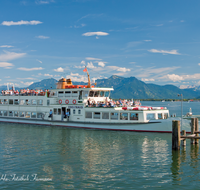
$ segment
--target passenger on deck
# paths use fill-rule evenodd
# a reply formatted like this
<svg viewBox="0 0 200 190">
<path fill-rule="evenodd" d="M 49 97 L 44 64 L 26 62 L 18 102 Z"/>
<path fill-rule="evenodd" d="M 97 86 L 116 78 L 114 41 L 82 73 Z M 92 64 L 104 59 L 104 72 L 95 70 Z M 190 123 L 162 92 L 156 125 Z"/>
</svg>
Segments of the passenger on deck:
<svg viewBox="0 0 200 190">
<path fill-rule="evenodd" d="M 90 97 L 87 101 L 88 107 L 91 107 Z"/>
<path fill-rule="evenodd" d="M 47 117 L 52 118 L 52 113 L 53 115 L 52 109 L 51 111 L 50 109 L 49 116 Z"/>
</svg>

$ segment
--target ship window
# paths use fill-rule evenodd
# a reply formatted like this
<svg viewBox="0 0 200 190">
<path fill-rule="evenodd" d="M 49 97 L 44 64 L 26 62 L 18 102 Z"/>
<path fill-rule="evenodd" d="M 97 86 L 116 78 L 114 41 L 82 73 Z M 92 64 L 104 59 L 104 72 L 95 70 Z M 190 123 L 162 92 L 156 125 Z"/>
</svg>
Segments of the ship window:
<svg viewBox="0 0 200 190">
<path fill-rule="evenodd" d="M 4 104 L 8 104 L 8 99 L 4 99 Z"/>
<path fill-rule="evenodd" d="M 168 113 L 164 113 L 164 119 L 167 119 L 168 117 Z"/>
<path fill-rule="evenodd" d="M 100 91 L 100 97 L 104 97 L 104 91 Z"/>
<path fill-rule="evenodd" d="M 162 113 L 158 113 L 158 119 L 162 119 Z"/>
<path fill-rule="evenodd" d="M 71 95 L 71 91 L 65 91 L 65 97 L 70 97 Z"/>
<path fill-rule="evenodd" d="M 19 112 L 18 111 L 14 111 L 14 117 L 18 117 L 19 116 Z"/>
<path fill-rule="evenodd" d="M 102 119 L 109 119 L 109 112 L 102 112 Z"/>
<path fill-rule="evenodd" d="M 20 100 L 20 105 L 23 105 L 24 104 L 24 100 L 22 100 L 24 99 Z"/>
<path fill-rule="evenodd" d="M 44 116 L 45 115 L 41 112 L 37 112 L 37 118 L 43 118 Z"/>
<path fill-rule="evenodd" d="M 99 91 L 95 91 L 94 93 L 94 97 L 98 97 L 99 95 Z"/>
<path fill-rule="evenodd" d="M 47 105 L 50 105 L 50 100 L 47 100 Z"/>
<path fill-rule="evenodd" d="M 58 97 L 63 97 L 64 96 L 64 92 L 62 91 L 58 91 Z"/>
<path fill-rule="evenodd" d="M 31 114 L 31 118 L 36 118 L 36 112 L 32 112 Z"/>
<path fill-rule="evenodd" d="M 19 112 L 19 117 L 24 117 L 24 112 Z"/>
<path fill-rule="evenodd" d="M 1 98 L 0 100 L 0 104 L 3 104 L 3 100 Z"/>
<path fill-rule="evenodd" d="M 130 113 L 130 120 L 138 120 L 138 113 Z"/>
<path fill-rule="evenodd" d="M 105 91 L 105 95 L 103 96 L 108 97 L 109 97 L 109 91 Z"/>
<path fill-rule="evenodd" d="M 120 113 L 120 120 L 128 120 L 128 113 Z"/>
<path fill-rule="evenodd" d="M 31 100 L 26 99 L 25 101 L 25 105 L 31 105 Z"/>
<path fill-rule="evenodd" d="M 4 116 L 7 116 L 7 111 L 4 111 Z"/>
<path fill-rule="evenodd" d="M 101 116 L 100 112 L 94 112 L 94 119 L 100 119 L 100 115 Z"/>
<path fill-rule="evenodd" d="M 13 99 L 9 99 L 9 104 L 12 105 L 13 105 Z"/>
<path fill-rule="evenodd" d="M 13 111 L 9 111 L 9 116 L 12 117 L 13 117 Z"/>
<path fill-rule="evenodd" d="M 57 112 L 57 108 L 54 108 L 53 112 L 56 116 Z"/>
<path fill-rule="evenodd" d="M 74 97 L 78 96 L 78 92 L 76 91 L 72 91 L 72 96 Z"/>
<path fill-rule="evenodd" d="M 0 116 L 3 116 L 3 111 L 0 111 Z"/>
<path fill-rule="evenodd" d="M 83 97 L 87 98 L 88 96 L 88 91 L 83 91 Z"/>
<path fill-rule="evenodd" d="M 92 118 L 92 112 L 85 112 L 85 118 Z"/>
<path fill-rule="evenodd" d="M 94 93 L 94 91 L 90 91 L 89 93 L 89 97 L 93 97 Z"/>
<path fill-rule="evenodd" d="M 31 112 L 25 112 L 25 116 L 26 118 L 30 118 L 31 116 Z"/>
<path fill-rule="evenodd" d="M 43 100 L 38 100 L 38 105 L 43 105 Z"/>
<path fill-rule="evenodd" d="M 146 119 L 149 120 L 155 120 L 155 114 L 154 113 L 150 113 L 146 115 Z"/>
<path fill-rule="evenodd" d="M 32 105 L 37 105 L 37 101 L 33 99 L 32 101 Z"/>
<path fill-rule="evenodd" d="M 14 99 L 14 104 L 17 105 L 19 104 L 19 100 L 18 99 Z"/>
<path fill-rule="evenodd" d="M 73 108 L 73 114 L 77 113 L 76 112 L 75 108 L 74 110 Z"/>
<path fill-rule="evenodd" d="M 118 113 L 116 111 L 115 113 L 111 113 L 111 120 L 118 120 Z"/>
<path fill-rule="evenodd" d="M 58 115 L 61 115 L 61 110 L 62 109 L 58 108 Z"/>
<path fill-rule="evenodd" d="M 78 114 L 81 114 L 81 110 L 78 110 Z"/>
</svg>

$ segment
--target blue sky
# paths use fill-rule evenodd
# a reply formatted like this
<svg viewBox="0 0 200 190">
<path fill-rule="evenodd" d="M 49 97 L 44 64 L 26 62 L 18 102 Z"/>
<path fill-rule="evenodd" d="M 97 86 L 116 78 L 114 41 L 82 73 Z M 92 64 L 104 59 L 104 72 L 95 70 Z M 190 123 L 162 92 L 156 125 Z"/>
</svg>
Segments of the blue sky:
<svg viewBox="0 0 200 190">
<path fill-rule="evenodd" d="M 47 78 L 53 78 L 58 79 L 62 77 L 72 78 L 73 81 L 87 81 L 87 75 L 82 71 L 86 65 L 93 80 L 100 78 L 108 78 L 113 75 L 117 75 L 125 77 L 133 76 L 147 83 L 152 83 L 161 85 L 170 84 L 183 87 L 185 86 L 200 85 L 200 33 L 199 28 L 200 16 L 199 12 L 200 6 L 200 0 L 187 1 L 185 0 L 170 0 L 166 1 L 156 0 L 44 0 L 8 0 L 0 2 L 0 67 L 1 71 L 0 80 L 0 85 L 12 83 L 19 87 L 23 87 Z"/>
</svg>

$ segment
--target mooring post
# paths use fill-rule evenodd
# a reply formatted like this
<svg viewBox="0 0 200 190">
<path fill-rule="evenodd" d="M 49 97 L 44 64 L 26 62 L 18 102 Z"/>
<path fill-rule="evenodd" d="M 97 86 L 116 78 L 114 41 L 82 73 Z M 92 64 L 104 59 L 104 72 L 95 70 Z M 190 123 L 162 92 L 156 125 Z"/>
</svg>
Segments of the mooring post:
<svg viewBox="0 0 200 190">
<path fill-rule="evenodd" d="M 183 146 L 186 146 L 186 139 L 183 139 L 181 142 L 182 147 Z M 186 130 L 182 130 L 181 134 L 182 136 L 186 136 Z"/>
<path fill-rule="evenodd" d="M 195 118 L 191 118 L 191 135 L 195 134 L 195 124 L 196 126 L 195 122 L 196 124 L 196 119 Z M 194 144 L 195 143 L 195 139 L 193 138 L 191 138 L 191 144 Z"/>
<path fill-rule="evenodd" d="M 200 131 L 199 130 L 198 118 L 195 118 L 196 122 L 195 120 L 195 132 L 196 132 Z M 197 139 L 195 139 L 195 144 L 199 144 L 199 140 Z M 199 135 L 197 132 L 196 136 L 200 136 Z"/>
<path fill-rule="evenodd" d="M 175 150 L 180 150 L 180 121 L 174 120 L 172 122 L 172 149 Z"/>
</svg>

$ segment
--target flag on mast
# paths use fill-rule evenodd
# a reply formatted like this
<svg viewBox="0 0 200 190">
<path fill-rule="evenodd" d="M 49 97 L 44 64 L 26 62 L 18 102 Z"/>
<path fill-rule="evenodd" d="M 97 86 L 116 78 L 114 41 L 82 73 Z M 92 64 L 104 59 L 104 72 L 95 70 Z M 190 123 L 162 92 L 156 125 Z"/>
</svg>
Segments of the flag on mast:
<svg viewBox="0 0 200 190">
<path fill-rule="evenodd" d="M 83 72 L 87 72 L 87 68 L 85 66 L 85 70 L 84 68 Z"/>
</svg>

